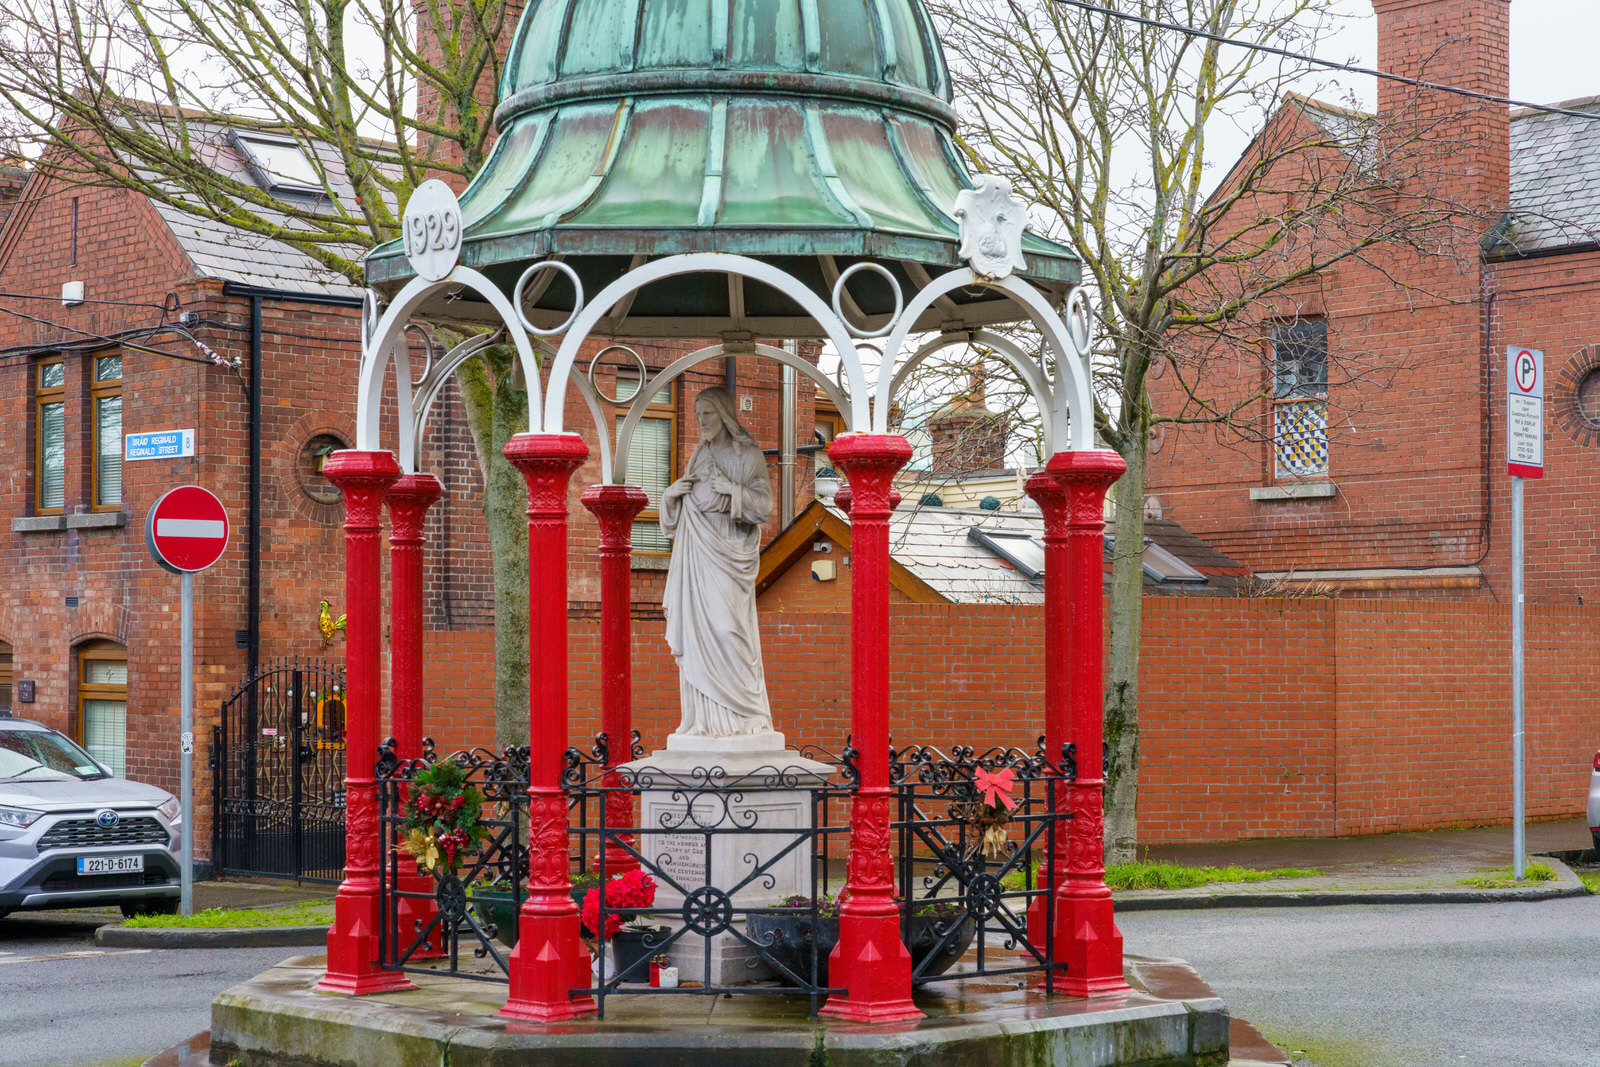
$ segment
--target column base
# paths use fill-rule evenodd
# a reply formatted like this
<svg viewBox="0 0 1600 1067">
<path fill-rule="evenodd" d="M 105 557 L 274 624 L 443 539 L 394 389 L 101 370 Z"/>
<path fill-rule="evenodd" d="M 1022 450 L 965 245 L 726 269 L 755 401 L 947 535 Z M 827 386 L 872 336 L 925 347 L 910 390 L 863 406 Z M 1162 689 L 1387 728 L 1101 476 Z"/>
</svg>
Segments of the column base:
<svg viewBox="0 0 1600 1067">
<path fill-rule="evenodd" d="M 335 920 L 328 934 L 327 971 L 316 987 L 319 991 L 358 995 L 402 991 L 417 988 L 402 973 L 379 969 L 376 962 L 380 956 L 378 932 L 381 923 L 378 895 L 374 893 L 346 893 L 342 886 L 335 902 Z"/>
<path fill-rule="evenodd" d="M 1059 894 L 1052 898 L 1037 898 L 1029 910 L 1027 927 L 1030 942 L 1042 951 L 1046 932 L 1046 908 L 1054 906 L 1054 963 L 1066 963 L 1066 971 L 1049 974 L 1039 985 L 1051 993 L 1082 997 L 1112 996 L 1132 992 L 1123 974 L 1123 938 L 1115 924 L 1113 899 L 1108 895 L 1087 897 Z"/>
<path fill-rule="evenodd" d="M 588 988 L 591 982 L 590 957 L 579 936 L 579 918 L 575 910 L 563 914 L 529 913 L 525 910 L 519 917 L 519 937 L 509 959 L 510 992 L 505 1007 L 498 1013 L 501 1017 L 540 1023 L 559 1022 L 595 1013 L 596 1007 L 593 997 L 586 993 L 574 994 L 570 990 Z"/>
<path fill-rule="evenodd" d="M 840 915 L 840 939 L 829 958 L 829 980 L 831 985 L 845 987 L 846 993 L 832 995 L 819 1012 L 823 1017 L 860 1022 L 884 1022 L 920 1019 L 925 1015 L 911 1000 L 911 962 L 909 953 L 901 940 L 899 916 L 897 912 L 884 915 Z"/>
</svg>

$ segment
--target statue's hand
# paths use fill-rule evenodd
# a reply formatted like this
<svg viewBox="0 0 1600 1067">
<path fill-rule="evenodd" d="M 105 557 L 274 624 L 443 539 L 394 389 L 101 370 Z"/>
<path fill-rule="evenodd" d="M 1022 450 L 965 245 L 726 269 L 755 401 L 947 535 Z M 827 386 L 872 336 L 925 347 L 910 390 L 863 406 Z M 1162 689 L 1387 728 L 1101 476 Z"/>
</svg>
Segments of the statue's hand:
<svg viewBox="0 0 1600 1067">
<path fill-rule="evenodd" d="M 686 477 L 678 480 L 669 485 L 663 492 L 663 498 L 671 498 L 685 495 L 692 491 L 694 480 Z"/>
<path fill-rule="evenodd" d="M 713 475 L 710 482 L 712 490 L 717 494 L 731 496 L 735 490 L 735 483 L 730 479 L 719 473 Z"/>
</svg>

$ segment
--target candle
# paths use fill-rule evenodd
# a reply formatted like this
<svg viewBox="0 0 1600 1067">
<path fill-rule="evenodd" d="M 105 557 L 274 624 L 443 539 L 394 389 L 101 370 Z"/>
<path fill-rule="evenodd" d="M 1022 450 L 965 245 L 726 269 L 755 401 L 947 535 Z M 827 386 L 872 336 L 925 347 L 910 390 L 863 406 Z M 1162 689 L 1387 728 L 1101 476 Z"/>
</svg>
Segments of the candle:
<svg viewBox="0 0 1600 1067">
<path fill-rule="evenodd" d="M 659 988 L 678 988 L 678 969 L 674 967 L 661 967 L 659 970 Z"/>
</svg>

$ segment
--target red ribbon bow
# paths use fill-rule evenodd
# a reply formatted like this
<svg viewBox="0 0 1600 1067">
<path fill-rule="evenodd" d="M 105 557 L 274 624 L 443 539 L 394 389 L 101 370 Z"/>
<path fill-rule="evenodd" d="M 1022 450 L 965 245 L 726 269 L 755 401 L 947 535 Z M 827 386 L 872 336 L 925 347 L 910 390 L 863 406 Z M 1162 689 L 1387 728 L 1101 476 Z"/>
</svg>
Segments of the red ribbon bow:
<svg viewBox="0 0 1600 1067">
<path fill-rule="evenodd" d="M 1015 781 L 1013 771 L 1007 768 L 992 773 L 981 767 L 975 770 L 974 781 L 985 803 L 992 807 L 1004 806 L 1008 810 L 1015 810 L 1019 805 L 1011 794 Z"/>
</svg>

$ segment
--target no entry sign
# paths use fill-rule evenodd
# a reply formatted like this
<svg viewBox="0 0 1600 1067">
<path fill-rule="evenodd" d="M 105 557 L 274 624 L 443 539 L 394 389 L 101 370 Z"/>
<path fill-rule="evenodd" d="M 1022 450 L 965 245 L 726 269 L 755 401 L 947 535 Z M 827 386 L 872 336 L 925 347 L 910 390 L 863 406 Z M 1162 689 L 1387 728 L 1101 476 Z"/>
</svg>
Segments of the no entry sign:
<svg viewBox="0 0 1600 1067">
<path fill-rule="evenodd" d="M 229 525 L 226 513 L 220 501 L 206 489 L 196 486 L 181 486 L 165 493 L 149 511 L 146 526 L 146 541 L 153 557 L 164 568 L 175 573 L 200 571 L 210 567 L 220 558 L 228 542 Z"/>
</svg>

